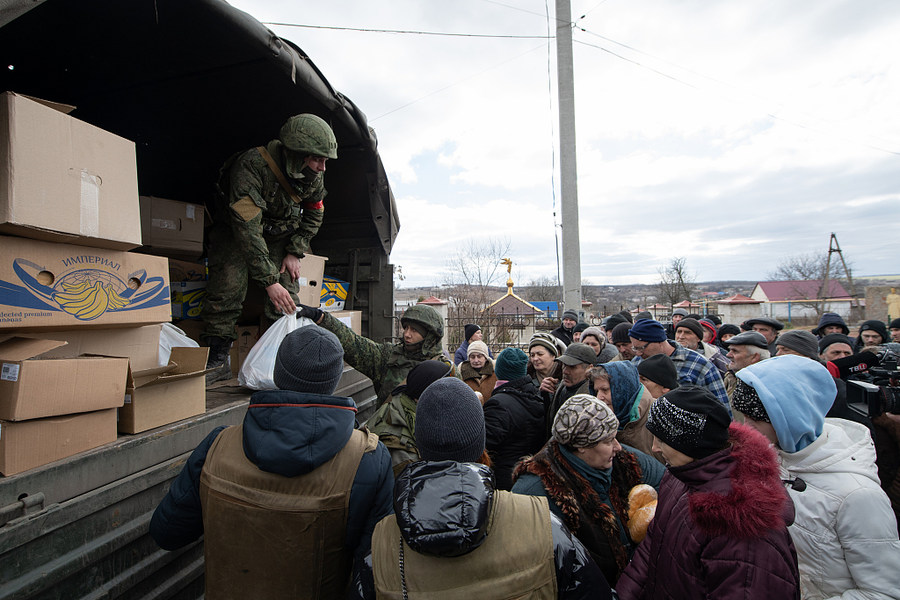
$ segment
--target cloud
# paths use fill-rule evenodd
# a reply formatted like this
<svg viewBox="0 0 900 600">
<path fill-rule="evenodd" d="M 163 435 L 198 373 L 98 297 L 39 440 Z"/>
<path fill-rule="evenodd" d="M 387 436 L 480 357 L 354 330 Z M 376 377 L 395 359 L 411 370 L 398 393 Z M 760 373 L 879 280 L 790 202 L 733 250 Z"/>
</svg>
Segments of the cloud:
<svg viewBox="0 0 900 600">
<path fill-rule="evenodd" d="M 786 255 L 825 251 L 832 231 L 860 274 L 896 272 L 896 247 L 887 224 L 900 220 L 900 64 L 900 3 L 827 0 L 810 4 L 767 0 L 605 2 L 573 1 L 577 157 L 582 277 L 597 283 L 654 282 L 671 256 L 683 256 L 700 279 L 764 279 Z M 554 42 L 538 39 L 450 37 L 271 27 L 304 49 L 333 85 L 361 108 L 378 134 L 379 147 L 398 205 L 402 226 L 390 260 L 403 266 L 407 285 L 436 283 L 449 255 L 469 238 L 509 238 L 515 275 L 525 280 L 556 275 L 560 217 L 558 127 Z M 438 3 L 401 0 L 385 3 L 339 0 L 310 7 L 279 0 L 236 0 L 233 4 L 261 20 L 358 28 L 546 36 L 545 3 L 534 0 L 513 3 L 478 0 Z"/>
</svg>

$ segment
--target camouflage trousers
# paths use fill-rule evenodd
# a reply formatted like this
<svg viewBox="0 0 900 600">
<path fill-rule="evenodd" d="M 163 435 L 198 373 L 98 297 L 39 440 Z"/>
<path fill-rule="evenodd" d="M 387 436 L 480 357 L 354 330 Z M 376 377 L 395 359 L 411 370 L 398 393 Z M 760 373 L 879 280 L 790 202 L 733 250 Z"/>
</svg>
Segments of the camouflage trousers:
<svg viewBox="0 0 900 600">
<path fill-rule="evenodd" d="M 230 229 L 226 227 L 215 227 L 210 231 L 209 238 L 207 293 L 201 310 L 201 317 L 206 325 L 202 337 L 215 336 L 233 340 L 237 337 L 235 327 L 241 314 L 250 281 L 247 261 Z M 282 239 L 267 239 L 270 260 L 280 268 L 282 262 L 287 253 L 285 249 L 290 240 L 290 235 Z M 298 293 L 300 284 L 292 279 L 286 271 L 280 275 L 279 283 L 287 289 L 295 303 L 299 302 Z M 261 290 L 265 298 L 265 316 L 273 322 L 283 315 L 277 311 L 261 287 L 254 285 L 254 290 Z"/>
</svg>

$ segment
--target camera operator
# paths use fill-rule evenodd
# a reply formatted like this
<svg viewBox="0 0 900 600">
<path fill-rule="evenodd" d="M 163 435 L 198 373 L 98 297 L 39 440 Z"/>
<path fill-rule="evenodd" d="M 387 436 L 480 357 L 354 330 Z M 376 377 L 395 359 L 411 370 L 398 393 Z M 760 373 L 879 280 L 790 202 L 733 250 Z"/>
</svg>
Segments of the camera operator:
<svg viewBox="0 0 900 600">
<path fill-rule="evenodd" d="M 900 371 L 896 355 L 884 348 L 877 354 L 868 351 L 827 362 L 826 366 L 833 375 L 847 381 L 847 408 L 858 415 L 867 417 L 870 421 L 876 453 L 876 464 L 881 485 L 888 496 L 897 519 L 900 524 Z"/>
</svg>

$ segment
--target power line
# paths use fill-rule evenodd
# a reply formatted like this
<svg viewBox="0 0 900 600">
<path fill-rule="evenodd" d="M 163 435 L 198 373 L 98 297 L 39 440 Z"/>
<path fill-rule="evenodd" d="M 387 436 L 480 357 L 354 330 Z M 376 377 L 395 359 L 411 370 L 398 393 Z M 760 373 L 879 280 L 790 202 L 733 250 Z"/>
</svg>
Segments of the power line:
<svg viewBox="0 0 900 600">
<path fill-rule="evenodd" d="M 483 38 L 506 39 L 547 39 L 547 36 L 523 35 L 481 34 L 476 34 L 452 32 L 438 32 L 415 30 L 403 30 L 347 27 L 311 25 L 292 23 L 270 22 L 263 22 L 264 25 L 286 27 L 329 30 L 348 31 L 375 33 L 408 34 L 453 37 Z"/>
</svg>

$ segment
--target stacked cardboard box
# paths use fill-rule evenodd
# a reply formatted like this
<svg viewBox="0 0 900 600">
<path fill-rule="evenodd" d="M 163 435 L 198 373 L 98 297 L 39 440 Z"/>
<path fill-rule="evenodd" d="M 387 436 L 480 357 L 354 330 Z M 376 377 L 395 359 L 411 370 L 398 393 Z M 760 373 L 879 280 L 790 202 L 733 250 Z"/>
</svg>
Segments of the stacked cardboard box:
<svg viewBox="0 0 900 600">
<path fill-rule="evenodd" d="M 10 475 L 117 439 L 117 413 L 126 401 L 126 386 L 135 391 L 158 380 L 157 387 L 191 379 L 202 382 L 206 347 L 180 356 L 181 363 L 158 367 L 160 324 L 171 319 L 168 259 L 127 251 L 142 245 L 134 143 L 68 116 L 69 108 L 11 93 L 0 94 L 0 240 L 0 413 L 0 473 Z M 190 389 L 190 407 L 200 413 L 205 409 L 205 389 Z M 156 416 L 158 424 L 182 418 L 185 412 L 180 406 L 177 414 Z"/>
</svg>

